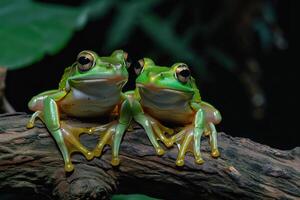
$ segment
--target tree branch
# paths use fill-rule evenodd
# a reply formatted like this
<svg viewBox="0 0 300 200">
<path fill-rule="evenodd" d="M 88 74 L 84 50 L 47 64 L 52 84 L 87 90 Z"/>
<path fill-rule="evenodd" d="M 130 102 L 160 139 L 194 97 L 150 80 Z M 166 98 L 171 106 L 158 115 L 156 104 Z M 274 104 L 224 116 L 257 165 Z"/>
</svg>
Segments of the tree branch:
<svg viewBox="0 0 300 200">
<path fill-rule="evenodd" d="M 154 149 L 150 144 L 144 131 L 137 126 L 134 130 L 127 132 L 121 146 L 121 164 L 118 168 L 110 166 L 111 153 L 108 147 L 101 158 L 96 158 L 91 161 L 86 161 L 82 155 L 73 155 L 73 162 L 76 170 L 72 173 L 66 174 L 63 167 L 63 160 L 53 140 L 42 123 L 38 122 L 36 128 L 27 130 L 25 126 L 30 116 L 23 113 L 10 114 L 0 115 L 0 199 L 15 199 L 23 196 L 27 198 L 54 199 L 108 199 L 115 193 L 143 193 L 154 197 L 166 199 L 293 199 L 300 198 L 300 147 L 287 151 L 277 150 L 244 138 L 234 138 L 223 133 L 219 133 L 219 144 L 222 158 L 214 159 L 210 157 L 207 139 L 203 139 L 202 148 L 203 156 L 206 162 L 202 165 L 196 165 L 191 155 L 186 156 L 185 167 L 175 167 L 175 161 L 177 154 L 177 148 L 172 148 L 162 157 L 156 156 Z M 97 136 L 82 135 L 82 142 L 91 149 L 98 141 Z"/>
</svg>

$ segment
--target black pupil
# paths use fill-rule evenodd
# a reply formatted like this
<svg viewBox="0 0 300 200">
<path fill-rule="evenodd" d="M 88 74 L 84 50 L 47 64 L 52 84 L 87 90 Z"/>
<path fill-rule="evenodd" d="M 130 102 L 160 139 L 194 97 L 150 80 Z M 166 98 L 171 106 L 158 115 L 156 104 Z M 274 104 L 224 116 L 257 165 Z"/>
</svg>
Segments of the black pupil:
<svg viewBox="0 0 300 200">
<path fill-rule="evenodd" d="M 180 71 L 180 75 L 184 77 L 189 77 L 190 75 L 190 71 L 187 69 L 183 69 L 185 70 Z"/>
<path fill-rule="evenodd" d="M 80 58 L 79 56 L 78 62 L 79 64 L 84 65 L 90 63 L 90 59 L 86 57 L 82 56 Z"/>
<path fill-rule="evenodd" d="M 136 65 L 135 68 L 138 69 L 143 68 L 139 65 Z"/>
</svg>

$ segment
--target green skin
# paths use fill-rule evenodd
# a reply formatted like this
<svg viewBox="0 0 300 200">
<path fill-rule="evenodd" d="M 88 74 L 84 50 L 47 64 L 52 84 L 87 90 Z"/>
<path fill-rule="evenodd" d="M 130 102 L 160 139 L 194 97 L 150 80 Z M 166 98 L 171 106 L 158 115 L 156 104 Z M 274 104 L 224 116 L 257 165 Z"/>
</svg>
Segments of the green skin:
<svg viewBox="0 0 300 200">
<path fill-rule="evenodd" d="M 91 51 L 84 51 L 79 54 L 76 62 L 71 66 L 66 69 L 59 85 L 58 89 L 44 92 L 32 98 L 28 105 L 31 110 L 35 112 L 27 125 L 28 128 L 32 128 L 37 117 L 43 121 L 55 140 L 63 156 L 65 164 L 65 171 L 72 171 L 74 168 L 69 156 L 75 151 L 83 153 L 87 159 L 91 159 L 95 156 L 100 156 L 104 144 L 101 140 L 93 152 L 86 149 L 79 141 L 79 135 L 84 132 L 91 133 L 95 130 L 84 128 L 77 128 L 66 125 L 61 119 L 72 117 L 86 118 L 95 117 L 93 118 L 108 116 L 117 111 L 117 115 L 120 115 L 121 110 L 117 108 L 122 107 L 125 96 L 121 91 L 128 79 L 127 64 L 126 59 L 128 55 L 121 50 L 117 50 L 107 57 L 100 57 L 95 53 Z M 87 57 L 93 61 L 86 64 L 79 60 L 81 56 Z M 125 131 L 124 126 L 120 126 L 116 125 L 119 132 Z M 83 66 L 92 66 L 84 71 L 79 68 Z M 112 125 L 109 130 L 115 128 Z"/>
<path fill-rule="evenodd" d="M 139 75 L 136 80 L 136 88 L 135 92 L 136 106 L 132 108 L 134 115 L 144 116 L 146 119 L 150 119 L 154 118 L 160 122 L 170 122 L 179 126 L 183 127 L 180 132 L 166 141 L 163 137 L 159 137 L 167 146 L 171 146 L 175 142 L 179 142 L 179 152 L 176 164 L 180 166 L 184 165 L 184 156 L 187 151 L 192 151 L 195 157 L 196 163 L 200 164 L 204 162 L 200 152 L 200 141 L 203 133 L 210 136 L 211 151 L 212 157 L 218 157 L 219 153 L 217 143 L 217 133 L 214 124 L 218 124 L 221 120 L 221 116 L 218 110 L 209 104 L 201 100 L 200 94 L 193 77 L 188 77 L 187 81 L 185 82 L 180 81 L 176 72 L 178 67 L 187 66 L 183 63 L 177 63 L 170 67 L 156 66 L 152 60 L 147 58 L 143 58 L 143 67 Z M 151 124 L 153 129 L 157 134 L 157 122 Z M 152 130 L 146 129 L 147 134 L 153 136 Z M 192 140 L 193 141 L 192 146 L 188 147 Z M 151 142 L 156 146 L 155 142 Z"/>
</svg>

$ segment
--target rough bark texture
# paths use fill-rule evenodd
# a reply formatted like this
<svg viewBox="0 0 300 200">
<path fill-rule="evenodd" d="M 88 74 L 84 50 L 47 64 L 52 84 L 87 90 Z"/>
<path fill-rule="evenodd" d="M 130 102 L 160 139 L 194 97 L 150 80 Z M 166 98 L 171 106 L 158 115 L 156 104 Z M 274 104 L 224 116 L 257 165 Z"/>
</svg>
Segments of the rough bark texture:
<svg viewBox="0 0 300 200">
<path fill-rule="evenodd" d="M 73 162 L 75 166 L 75 172 L 67 174 L 64 172 L 62 158 L 53 140 L 42 123 L 38 122 L 36 128 L 27 130 L 25 126 L 30 116 L 23 113 L 0 115 L 0 199 L 13 199 L 25 197 L 33 199 L 106 199 L 116 192 L 123 193 L 143 193 L 154 197 L 166 199 L 292 199 L 300 199 L 300 147 L 287 151 L 277 150 L 244 138 L 234 138 L 223 133 L 219 133 L 219 144 L 222 158 L 214 159 L 210 157 L 207 139 L 203 140 L 202 150 L 205 161 L 204 165 L 196 165 L 191 155 L 186 156 L 186 165 L 182 167 L 176 167 L 175 162 L 177 151 L 175 147 L 167 151 L 165 155 L 161 157 L 156 156 L 153 148 L 150 144 L 144 131 L 137 126 L 126 134 L 121 147 L 121 165 L 113 168 L 110 164 L 111 153 L 108 147 L 103 156 L 87 162 L 82 155 L 73 155 Z M 97 136 L 82 135 L 82 141 L 86 146 L 91 147 L 97 142 Z"/>
</svg>

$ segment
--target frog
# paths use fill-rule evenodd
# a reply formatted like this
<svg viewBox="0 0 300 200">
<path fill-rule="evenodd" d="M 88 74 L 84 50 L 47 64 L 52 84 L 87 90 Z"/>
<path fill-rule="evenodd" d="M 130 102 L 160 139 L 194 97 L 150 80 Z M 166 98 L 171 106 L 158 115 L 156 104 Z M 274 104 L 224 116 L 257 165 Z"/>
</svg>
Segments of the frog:
<svg viewBox="0 0 300 200">
<path fill-rule="evenodd" d="M 94 150 L 90 150 L 80 143 L 79 136 L 84 133 L 91 134 L 100 129 L 100 127 L 73 127 L 65 123 L 65 120 L 70 118 L 87 119 L 92 118 L 96 119 L 104 117 L 110 118 L 112 123 L 106 126 L 107 132 L 115 128 L 117 124 L 114 119 L 120 115 L 120 106 L 124 100 L 124 95 L 122 90 L 128 79 L 128 73 L 127 69 L 131 64 L 127 61 L 128 55 L 124 50 L 117 50 L 108 56 L 99 56 L 94 51 L 88 50 L 84 50 L 78 54 L 75 62 L 70 66 L 66 68 L 62 77 L 59 83 L 58 89 L 51 90 L 38 94 L 31 99 L 28 104 L 29 109 L 34 112 L 27 125 L 27 128 L 33 128 L 38 117 L 44 123 L 56 142 L 62 155 L 64 162 L 64 167 L 65 171 L 70 172 L 74 170 L 74 166 L 70 159 L 72 153 L 77 152 L 82 153 L 88 161 L 100 155 L 100 152 L 104 145 L 100 139 Z"/>
<path fill-rule="evenodd" d="M 150 121 L 153 134 L 158 136 L 157 139 L 162 141 L 168 147 L 172 147 L 175 142 L 179 149 L 176 161 L 176 166 L 183 166 L 185 155 L 188 151 L 192 152 L 195 158 L 195 161 L 198 165 L 204 163 L 200 150 L 201 146 L 201 139 L 202 135 L 209 136 L 209 140 L 211 149 L 211 156 L 215 158 L 220 157 L 217 141 L 217 133 L 215 125 L 220 123 L 222 119 L 220 112 L 210 104 L 202 100 L 195 80 L 192 76 L 191 70 L 186 63 L 175 63 L 170 67 L 157 65 L 149 58 L 144 58 L 139 61 L 139 65 L 134 69 L 137 75 L 136 82 L 136 88 L 134 92 L 134 98 L 138 103 L 140 108 L 138 112 Z M 172 124 L 175 127 L 182 127 L 174 134 L 168 128 L 163 126 L 162 123 Z M 163 133 L 168 133 L 173 136 L 166 138 Z"/>
</svg>

